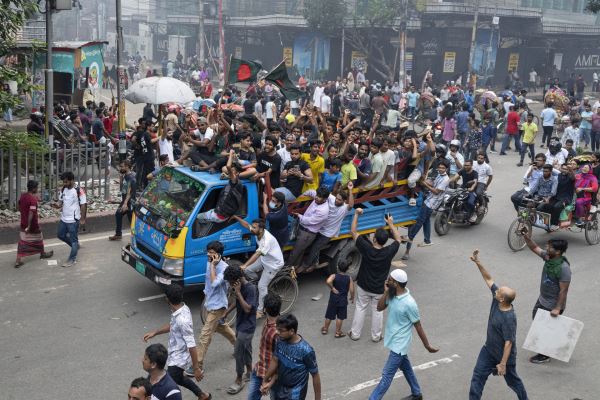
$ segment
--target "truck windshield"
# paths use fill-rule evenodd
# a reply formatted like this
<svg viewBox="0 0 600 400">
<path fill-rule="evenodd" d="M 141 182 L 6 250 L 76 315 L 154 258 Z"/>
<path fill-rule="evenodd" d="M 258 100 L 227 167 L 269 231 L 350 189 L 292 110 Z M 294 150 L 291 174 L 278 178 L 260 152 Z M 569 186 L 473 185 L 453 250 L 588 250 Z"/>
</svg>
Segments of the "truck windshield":
<svg viewBox="0 0 600 400">
<path fill-rule="evenodd" d="M 174 167 L 163 167 L 157 175 L 150 182 L 141 196 L 136 207 L 136 216 L 142 219 L 147 223 L 171 237 L 175 236 L 185 224 L 205 188 L 202 183 L 180 172 Z"/>
</svg>

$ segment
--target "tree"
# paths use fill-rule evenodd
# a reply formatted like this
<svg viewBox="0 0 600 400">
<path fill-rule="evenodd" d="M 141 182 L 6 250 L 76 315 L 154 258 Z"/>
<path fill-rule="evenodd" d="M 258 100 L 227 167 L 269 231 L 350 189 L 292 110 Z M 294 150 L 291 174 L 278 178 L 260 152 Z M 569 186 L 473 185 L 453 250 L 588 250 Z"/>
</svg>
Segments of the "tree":
<svg viewBox="0 0 600 400">
<path fill-rule="evenodd" d="M 587 11 L 591 12 L 595 14 L 599 12 L 600 12 L 600 0 L 588 0 L 586 7 L 586 11 Z"/>
<path fill-rule="evenodd" d="M 11 51 L 14 47 L 16 35 L 21 27 L 25 24 L 26 20 L 38 12 L 38 6 L 36 1 L 28 0 L 0 0 L 0 32 L 0 60 L 11 54 Z M 20 91 L 27 91 L 31 89 L 28 83 L 27 77 L 23 71 L 16 67 L 0 62 L 0 82 L 17 81 Z M 4 112 L 9 108 L 15 107 L 21 101 L 18 97 L 2 90 L 0 93 L 0 112 Z"/>
<path fill-rule="evenodd" d="M 346 40 L 354 49 L 364 54 L 368 61 L 371 70 L 384 79 L 393 80 L 395 63 L 392 57 L 386 56 L 385 49 L 390 44 L 390 36 L 398 34 L 391 28 L 398 28 L 398 19 L 404 17 L 409 6 L 414 8 L 414 0 L 359 0 L 355 9 L 349 13 L 346 9 L 344 0 L 305 0 L 304 16 L 311 28 L 330 33 L 335 32 L 339 34 L 344 23 Z"/>
</svg>

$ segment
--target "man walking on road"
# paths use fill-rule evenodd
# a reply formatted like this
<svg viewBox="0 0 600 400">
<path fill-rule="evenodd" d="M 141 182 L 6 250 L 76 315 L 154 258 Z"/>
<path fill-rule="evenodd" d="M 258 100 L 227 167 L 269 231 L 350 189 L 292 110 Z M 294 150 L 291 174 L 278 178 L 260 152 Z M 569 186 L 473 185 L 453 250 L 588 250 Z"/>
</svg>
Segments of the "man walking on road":
<svg viewBox="0 0 600 400">
<path fill-rule="evenodd" d="M 481 400 L 485 382 L 490 374 L 503 376 L 507 384 L 517 395 L 519 400 L 528 400 L 527 394 L 524 386 L 516 371 L 516 338 L 517 320 L 512 303 L 516 295 L 514 290 L 506 286 L 498 287 L 493 280 L 478 258 L 479 250 L 475 250 L 470 258 L 477 266 L 485 282 L 492 292 L 493 298 L 488 321 L 486 344 L 481 348 L 473 373 L 469 395 L 469 400 Z"/>
<path fill-rule="evenodd" d="M 528 247 L 532 251 L 545 261 L 541 278 L 540 294 L 532 312 L 532 318 L 535 318 L 538 309 L 549 311 L 551 316 L 554 317 L 563 314 L 566 304 L 568 291 L 571 279 L 571 273 L 570 264 L 564 255 L 568 247 L 568 242 L 564 239 L 550 239 L 547 243 L 545 251 L 539 247 L 531 238 L 531 232 L 528 228 L 523 228 L 523 236 Z M 530 362 L 537 364 L 545 363 L 551 361 L 549 356 L 538 354 L 530 358 Z"/>
<path fill-rule="evenodd" d="M 385 219 L 394 240 L 389 246 L 385 246 L 389 238 L 389 234 L 383 227 L 376 230 L 373 241 L 369 242 L 365 236 L 360 236 L 358 232 L 358 217 L 364 212 L 360 207 L 355 212 L 351 226 L 351 232 L 356 246 L 362 257 L 361 264 L 357 276 L 357 295 L 356 306 L 351 329 L 348 333 L 349 338 L 356 341 L 360 338 L 366 312 L 369 307 L 373 310 L 371 320 L 371 338 L 374 343 L 382 340 L 383 312 L 375 309 L 385 290 L 385 282 L 391 266 L 391 262 L 398 251 L 402 238 L 393 223 L 393 219 L 390 215 Z"/>
<path fill-rule="evenodd" d="M 56 208 L 62 208 L 61 217 L 57 234 L 58 238 L 67 244 L 71 249 L 68 259 L 61 267 L 71 267 L 76 263 L 76 259 L 79 247 L 78 234 L 80 224 L 84 227 L 86 216 L 87 206 L 86 195 L 83 189 L 74 186 L 74 182 L 75 178 L 73 173 L 69 171 L 62 174 L 63 186 L 59 195 L 59 203 L 52 206 Z"/>
<path fill-rule="evenodd" d="M 131 163 L 127 160 L 123 160 L 120 164 L 119 171 L 122 176 L 121 191 L 121 202 L 115 213 L 116 226 L 115 231 L 115 235 L 108 237 L 110 241 L 122 240 L 122 227 L 124 215 L 127 215 L 129 221 L 131 222 L 133 209 L 133 204 L 135 203 L 136 193 L 136 174 L 131 169 Z"/>
<path fill-rule="evenodd" d="M 435 353 L 440 350 L 431 346 L 421 324 L 418 306 L 407 288 L 407 273 L 401 269 L 394 269 L 385 283 L 384 295 L 378 300 L 377 309 L 381 313 L 388 307 L 388 316 L 386 324 L 386 333 L 384 344 L 390 351 L 388 359 L 383 369 L 381 380 L 370 396 L 368 400 L 379 400 L 383 398 L 389 388 L 398 369 L 402 371 L 411 389 L 410 400 L 422 400 L 422 393 L 407 354 L 412 340 L 412 330 L 414 326 L 425 348 L 431 353 Z"/>
<path fill-rule="evenodd" d="M 183 288 L 178 285 L 170 285 L 166 287 L 165 293 L 167 302 L 172 312 L 170 322 L 158 329 L 145 334 L 143 338 L 145 342 L 154 337 L 169 332 L 168 357 L 166 364 L 168 373 L 178 385 L 185 387 L 196 395 L 199 400 L 211 399 L 211 395 L 203 392 L 191 379 L 184 375 L 185 369 L 191 364 L 194 374 L 195 380 L 200 381 L 203 377 L 203 372 L 198 364 L 196 345 L 194 338 L 192 317 L 190 309 L 183 301 Z"/>
</svg>

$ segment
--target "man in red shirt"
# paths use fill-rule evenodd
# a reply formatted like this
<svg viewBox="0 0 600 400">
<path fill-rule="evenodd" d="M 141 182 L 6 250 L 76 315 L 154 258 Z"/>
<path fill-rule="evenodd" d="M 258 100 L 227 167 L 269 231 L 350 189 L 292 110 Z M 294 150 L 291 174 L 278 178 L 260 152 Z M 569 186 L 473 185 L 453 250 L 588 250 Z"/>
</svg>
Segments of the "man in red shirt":
<svg viewBox="0 0 600 400">
<path fill-rule="evenodd" d="M 43 236 L 39 226 L 38 215 L 38 189 L 39 185 L 37 181 L 31 180 L 27 184 L 27 192 L 22 194 L 18 203 L 21 217 L 20 232 L 20 239 L 18 243 L 17 256 L 14 267 L 19 268 L 24 264 L 22 258 L 32 255 L 39 254 L 41 259 L 53 257 L 53 251 L 45 252 L 44 249 Z"/>
<path fill-rule="evenodd" d="M 519 128 L 520 118 L 519 114 L 515 111 L 515 107 L 511 105 L 509 108 L 509 111 L 506 118 L 507 118 L 506 124 L 505 135 L 503 139 L 502 144 L 500 155 L 506 155 L 506 150 L 510 144 L 510 140 L 514 138 L 516 151 L 520 153 L 520 148 L 521 144 L 520 141 Z"/>
</svg>

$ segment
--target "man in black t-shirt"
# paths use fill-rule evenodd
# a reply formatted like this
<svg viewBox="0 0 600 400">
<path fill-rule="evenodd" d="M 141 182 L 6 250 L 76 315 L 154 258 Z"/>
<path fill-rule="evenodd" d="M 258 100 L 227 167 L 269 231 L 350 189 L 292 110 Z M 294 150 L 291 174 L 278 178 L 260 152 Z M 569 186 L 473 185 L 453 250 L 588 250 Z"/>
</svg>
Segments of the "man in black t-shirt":
<svg viewBox="0 0 600 400">
<path fill-rule="evenodd" d="M 285 195 L 285 199 L 289 202 L 293 201 L 302 194 L 302 188 L 305 182 L 312 182 L 313 179 L 312 172 L 308 163 L 301 159 L 300 145 L 293 145 L 290 149 L 290 153 L 291 161 L 286 163 L 282 172 L 280 181 L 283 185 L 276 189 L 276 191 L 281 192 Z"/>
<path fill-rule="evenodd" d="M 474 215 L 476 219 L 476 214 L 474 214 L 477 198 L 476 190 L 478 181 L 478 172 L 473 169 L 473 160 L 468 159 L 463 162 L 463 168 L 459 170 L 457 174 L 451 178 L 451 182 L 458 182 L 459 178 L 461 181 L 462 179 L 461 188 L 469 190 L 469 195 L 466 204 L 466 208 L 472 218 Z"/>
<path fill-rule="evenodd" d="M 154 152 L 152 144 L 159 139 L 153 141 L 146 129 L 146 125 L 144 121 L 140 119 L 137 129 L 132 138 L 132 143 L 134 147 L 134 157 L 136 168 L 136 177 L 137 187 L 141 189 L 145 188 L 148 182 L 147 175 L 153 171 L 154 167 Z"/>
<path fill-rule="evenodd" d="M 516 349 L 515 344 L 516 340 L 517 320 L 512 304 L 517 293 L 512 289 L 505 286 L 499 287 L 495 284 L 491 276 L 481 263 L 478 257 L 479 251 L 475 250 L 470 258 L 477 266 L 485 282 L 492 292 L 493 298 L 488 321 L 486 342 L 480 351 L 472 377 L 469 395 L 470 400 L 481 400 L 485 383 L 490 374 L 503 376 L 508 386 L 516 393 L 519 400 L 528 400 L 527 394 L 524 386 L 516 370 Z"/>
<path fill-rule="evenodd" d="M 131 221 L 132 217 L 133 206 L 136 198 L 136 180 L 135 173 L 131 171 L 131 163 L 127 160 L 123 160 L 119 166 L 119 171 L 122 176 L 121 191 L 122 200 L 115 213 L 116 224 L 115 235 L 108 237 L 110 241 L 122 240 L 122 226 L 123 216 L 127 215 L 129 221 Z"/>
<path fill-rule="evenodd" d="M 276 150 L 279 141 L 273 136 L 266 136 L 263 151 L 258 156 L 256 169 L 258 173 L 254 175 L 251 179 L 254 180 L 265 177 L 269 172 L 270 184 L 273 189 L 280 187 L 281 158 Z"/>
<path fill-rule="evenodd" d="M 384 219 L 394 240 L 392 244 L 385 246 L 389 238 L 388 232 L 382 227 L 377 229 L 371 243 L 364 236 L 360 236 L 357 230 L 358 216 L 363 214 L 363 209 L 359 208 L 355 210 L 351 228 L 351 232 L 357 248 L 362 256 L 361 264 L 357 276 L 357 293 L 356 308 L 351 329 L 347 335 L 353 340 L 359 340 L 364 322 L 365 315 L 368 308 L 374 310 L 379 298 L 383 295 L 392 260 L 398 251 L 402 239 L 393 222 L 391 215 Z M 372 311 L 371 337 L 373 342 L 379 342 L 382 338 L 383 312 Z"/>
<path fill-rule="evenodd" d="M 226 167 L 229 177 L 229 181 L 220 194 L 215 208 L 198 214 L 197 219 L 200 223 L 214 222 L 215 223 L 221 223 L 226 221 L 238 211 L 243 200 L 243 183 L 240 182 L 239 175 L 243 169 L 239 163 L 234 163 L 235 151 L 231 149 Z"/>
</svg>

